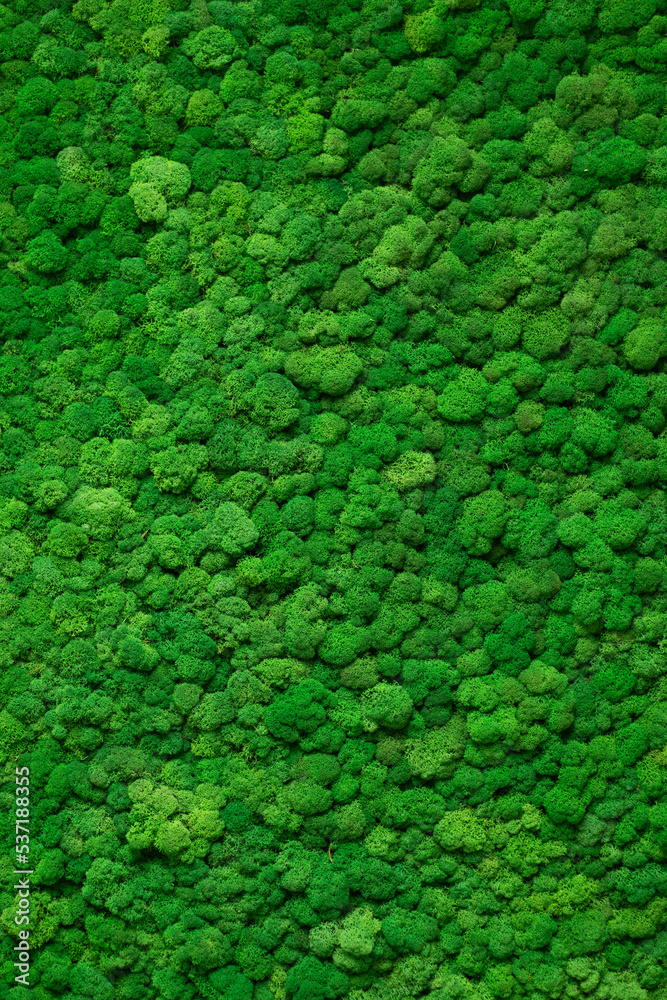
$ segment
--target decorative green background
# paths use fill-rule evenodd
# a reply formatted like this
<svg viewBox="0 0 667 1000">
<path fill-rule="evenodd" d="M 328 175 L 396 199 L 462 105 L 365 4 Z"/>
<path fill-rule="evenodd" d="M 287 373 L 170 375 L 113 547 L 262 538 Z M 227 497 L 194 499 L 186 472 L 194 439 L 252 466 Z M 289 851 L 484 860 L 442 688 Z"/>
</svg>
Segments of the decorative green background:
<svg viewBox="0 0 667 1000">
<path fill-rule="evenodd" d="M 667 837 L 667 436 L 667 1 L 656 0 L 306 0 L 78 0 L 16 0 L 0 8 L 0 693 L 3 971 L 9 1000 L 581 1000 L 667 1000 Z M 29 764 L 31 781 L 31 990 L 14 985 L 14 767 Z"/>
</svg>

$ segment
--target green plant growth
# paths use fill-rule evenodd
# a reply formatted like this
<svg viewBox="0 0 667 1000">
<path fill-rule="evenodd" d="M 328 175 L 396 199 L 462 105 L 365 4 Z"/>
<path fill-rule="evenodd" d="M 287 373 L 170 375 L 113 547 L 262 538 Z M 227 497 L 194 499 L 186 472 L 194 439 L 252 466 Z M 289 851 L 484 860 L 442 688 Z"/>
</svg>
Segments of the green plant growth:
<svg viewBox="0 0 667 1000">
<path fill-rule="evenodd" d="M 667 261 L 667 4 L 662 0 L 274 0 L 83 0 L 67 5 L 18 0 L 0 7 L 0 735 L 5 876 L 0 892 L 3 997 L 54 1000 L 664 1000 L 667 996 Z M 31 889 L 31 988 L 15 982 L 17 899 L 7 847 L 14 844 L 15 769 L 30 767 Z"/>
</svg>

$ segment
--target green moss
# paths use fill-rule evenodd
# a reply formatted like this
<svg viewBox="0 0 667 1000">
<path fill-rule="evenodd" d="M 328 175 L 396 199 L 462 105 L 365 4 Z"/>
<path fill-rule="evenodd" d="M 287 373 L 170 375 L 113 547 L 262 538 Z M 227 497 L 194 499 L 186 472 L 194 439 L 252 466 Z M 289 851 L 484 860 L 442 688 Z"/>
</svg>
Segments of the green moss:
<svg viewBox="0 0 667 1000">
<path fill-rule="evenodd" d="M 63 996 L 104 1000 L 434 1000 L 592 996 L 596 1000 L 649 1000 L 661 997 L 667 721 L 663 680 L 667 509 L 665 350 L 664 19 L 659 3 L 521 0 L 247 4 L 87 0 L 49 12 L 19 1 L 0 10 L 4 91 L 0 104 L 0 724 L 8 823 L 29 807 L 31 840 L 11 841 L 10 863 L 32 869 L 31 936 L 36 933 L 31 985 L 42 1000 Z M 6 969 L 12 968 L 17 897 L 3 903 Z"/>
</svg>

